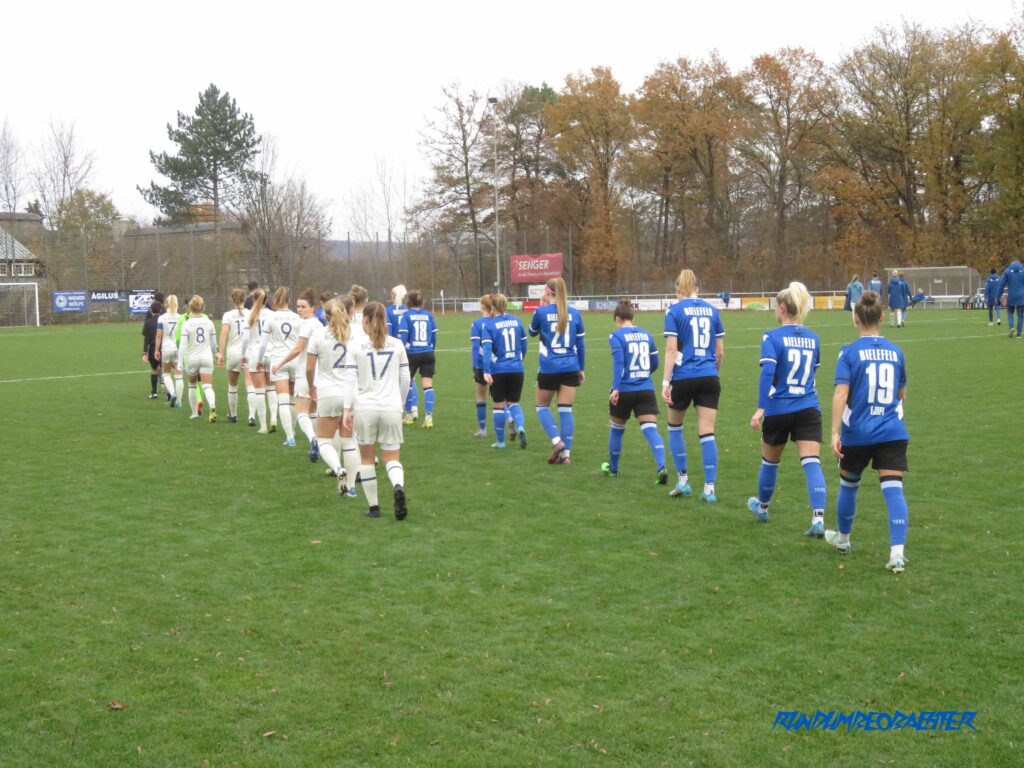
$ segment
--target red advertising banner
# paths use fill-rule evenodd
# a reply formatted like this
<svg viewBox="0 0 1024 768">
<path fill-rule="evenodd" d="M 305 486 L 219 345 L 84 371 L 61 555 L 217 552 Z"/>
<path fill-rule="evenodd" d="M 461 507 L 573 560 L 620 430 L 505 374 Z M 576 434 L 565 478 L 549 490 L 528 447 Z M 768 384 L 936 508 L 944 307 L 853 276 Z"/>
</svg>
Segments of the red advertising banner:
<svg viewBox="0 0 1024 768">
<path fill-rule="evenodd" d="M 523 283 L 534 282 L 562 276 L 563 268 L 563 253 L 551 253 L 547 254 L 527 255 L 510 255 L 510 283 Z"/>
</svg>

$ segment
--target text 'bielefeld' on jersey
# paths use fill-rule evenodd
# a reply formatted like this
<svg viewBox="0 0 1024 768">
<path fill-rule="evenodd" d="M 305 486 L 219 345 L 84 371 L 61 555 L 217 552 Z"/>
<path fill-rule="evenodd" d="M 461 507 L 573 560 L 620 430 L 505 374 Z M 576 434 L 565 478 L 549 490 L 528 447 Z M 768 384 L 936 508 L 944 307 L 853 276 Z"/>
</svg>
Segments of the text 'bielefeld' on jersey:
<svg viewBox="0 0 1024 768">
<path fill-rule="evenodd" d="M 585 332 L 581 315 L 574 307 L 567 307 L 567 321 L 564 331 L 559 332 L 558 325 L 557 306 L 552 304 L 539 307 L 534 314 L 529 331 L 530 335 L 540 337 L 538 348 L 539 373 L 564 373 L 584 370 L 585 358 Z"/>
<path fill-rule="evenodd" d="M 497 374 L 524 372 L 523 362 L 527 348 L 527 334 L 519 318 L 505 314 L 494 318 L 482 325 L 481 352 L 481 366 L 486 373 Z"/>
<path fill-rule="evenodd" d="M 671 380 L 718 376 L 717 360 L 715 352 L 716 340 L 725 336 L 724 330 L 719 312 L 714 306 L 700 298 L 685 298 L 673 304 L 666 313 L 664 327 L 664 336 L 677 338 L 677 352 L 675 361 L 666 361 L 666 366 L 671 362 L 673 366 Z"/>
<path fill-rule="evenodd" d="M 842 419 L 841 442 L 846 445 L 868 445 L 910 439 L 904 423 L 903 404 L 898 391 L 906 385 L 906 368 L 903 353 L 894 343 L 880 336 L 866 336 L 841 349 L 836 367 L 835 385 L 849 385 L 849 393 Z"/>
<path fill-rule="evenodd" d="M 652 376 L 659 366 L 659 357 L 654 337 L 647 330 L 634 326 L 625 326 L 616 330 L 608 336 L 613 359 L 613 373 L 612 390 L 625 391 L 654 390 Z"/>
<path fill-rule="evenodd" d="M 816 371 L 820 364 L 820 340 L 814 332 L 801 325 L 787 324 L 764 333 L 762 340 L 760 360 L 762 379 L 759 391 L 758 407 L 764 409 L 765 415 L 776 415 L 796 412 L 810 408 L 820 408 L 815 379 Z"/>
</svg>

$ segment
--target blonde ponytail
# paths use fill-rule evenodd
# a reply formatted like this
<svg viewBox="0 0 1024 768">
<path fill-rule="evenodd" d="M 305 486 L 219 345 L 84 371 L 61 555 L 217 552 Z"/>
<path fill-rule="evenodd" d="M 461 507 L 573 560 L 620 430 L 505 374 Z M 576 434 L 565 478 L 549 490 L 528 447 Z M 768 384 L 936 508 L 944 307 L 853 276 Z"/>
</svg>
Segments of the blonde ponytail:
<svg viewBox="0 0 1024 768">
<path fill-rule="evenodd" d="M 560 278 L 553 278 L 547 282 L 546 286 L 549 291 L 554 295 L 557 312 L 557 326 L 558 334 L 561 335 L 565 333 L 568 325 L 568 310 L 567 289 L 564 279 Z"/>
<path fill-rule="evenodd" d="M 798 324 L 803 324 L 809 312 L 812 299 L 805 285 L 801 282 L 793 281 L 784 289 L 777 294 L 777 302 L 784 307 L 787 315 L 795 319 Z"/>
</svg>

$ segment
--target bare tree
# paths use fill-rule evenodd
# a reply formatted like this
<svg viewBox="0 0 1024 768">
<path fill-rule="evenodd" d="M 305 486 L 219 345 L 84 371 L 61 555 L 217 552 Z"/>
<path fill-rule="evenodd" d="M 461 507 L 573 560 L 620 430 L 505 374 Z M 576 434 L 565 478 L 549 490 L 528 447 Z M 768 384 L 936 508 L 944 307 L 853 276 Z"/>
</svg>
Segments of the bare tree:
<svg viewBox="0 0 1024 768">
<path fill-rule="evenodd" d="M 5 211 L 15 212 L 24 193 L 24 179 L 23 156 L 18 142 L 6 118 L 0 131 L 0 205 Z"/>
<path fill-rule="evenodd" d="M 41 209 L 51 228 L 59 230 L 74 194 L 88 186 L 93 172 L 94 156 L 92 152 L 82 150 L 76 139 L 74 123 L 54 123 L 49 124 L 50 134 L 42 143 L 40 163 L 35 172 L 36 191 L 39 196 Z"/>
</svg>

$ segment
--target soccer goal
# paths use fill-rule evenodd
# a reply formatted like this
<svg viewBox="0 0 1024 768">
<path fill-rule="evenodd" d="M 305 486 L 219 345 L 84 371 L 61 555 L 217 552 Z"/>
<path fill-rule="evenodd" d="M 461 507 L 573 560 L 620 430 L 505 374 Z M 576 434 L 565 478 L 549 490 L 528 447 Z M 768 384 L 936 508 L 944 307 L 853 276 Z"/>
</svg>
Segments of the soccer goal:
<svg viewBox="0 0 1024 768">
<path fill-rule="evenodd" d="M 0 326 L 39 326 L 40 322 L 38 282 L 9 282 L 0 284 Z"/>
<path fill-rule="evenodd" d="M 920 289 L 929 297 L 928 304 L 940 308 L 953 308 L 961 306 L 983 287 L 983 281 L 976 269 L 965 266 L 934 266 L 930 267 L 886 267 L 882 285 L 886 285 L 894 270 L 902 271 L 910 285 L 912 295 Z"/>
</svg>

